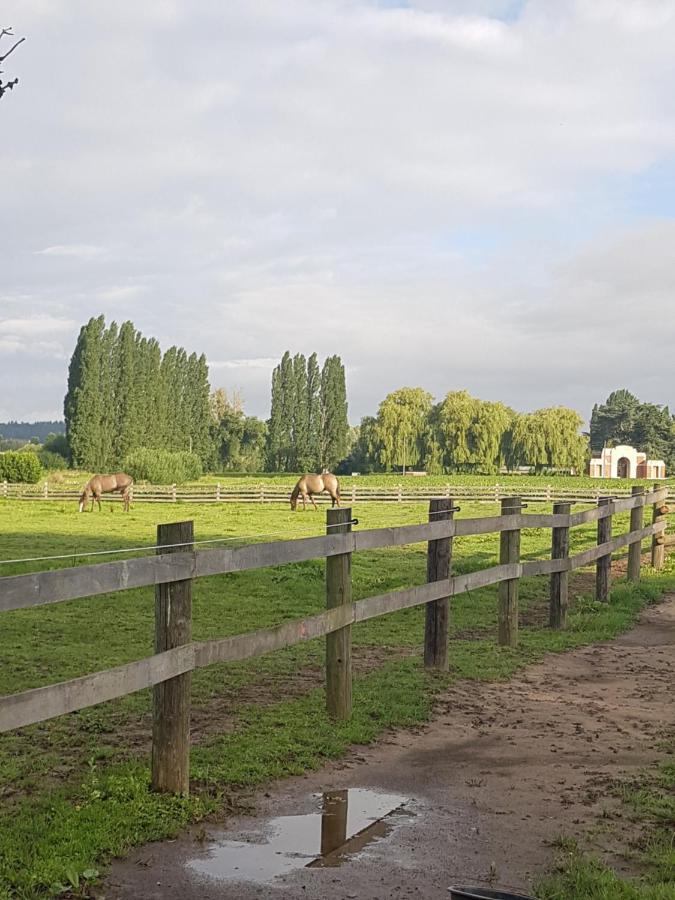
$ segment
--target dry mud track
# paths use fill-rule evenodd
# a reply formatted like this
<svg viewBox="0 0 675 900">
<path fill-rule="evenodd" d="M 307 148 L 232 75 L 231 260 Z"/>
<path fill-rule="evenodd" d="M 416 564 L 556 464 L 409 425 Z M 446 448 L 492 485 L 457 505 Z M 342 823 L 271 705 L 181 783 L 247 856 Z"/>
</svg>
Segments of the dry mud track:
<svg viewBox="0 0 675 900">
<path fill-rule="evenodd" d="M 224 827 L 208 826 L 206 838 L 194 828 L 176 842 L 148 845 L 114 866 L 103 892 L 107 900 L 210 900 L 268 898 L 272 900 L 367 898 L 371 900 L 394 898 L 447 898 L 450 883 L 488 883 L 525 891 L 554 858 L 551 842 L 560 834 L 582 835 L 601 810 L 614 803 L 607 789 L 610 782 L 660 758 L 659 741 L 675 727 L 673 676 L 675 669 L 675 597 L 645 611 L 636 628 L 612 642 L 549 656 L 507 683 L 458 682 L 441 697 L 434 721 L 422 729 L 397 733 L 316 773 L 279 782 L 254 798 L 255 817 L 233 818 Z M 409 798 L 410 818 L 337 868 L 300 868 L 271 882 L 254 884 L 203 879 L 186 862 L 210 857 L 209 839 L 237 839 L 253 833 L 256 841 L 264 840 L 265 822 L 275 816 L 316 812 L 317 792 L 364 787 Z"/>
</svg>

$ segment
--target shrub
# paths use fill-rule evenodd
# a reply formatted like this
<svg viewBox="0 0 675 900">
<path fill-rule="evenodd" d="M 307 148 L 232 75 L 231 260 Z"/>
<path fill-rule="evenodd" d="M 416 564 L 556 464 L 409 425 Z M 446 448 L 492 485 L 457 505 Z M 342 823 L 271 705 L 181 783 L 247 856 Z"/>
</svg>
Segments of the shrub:
<svg viewBox="0 0 675 900">
<path fill-rule="evenodd" d="M 43 448 L 39 451 L 37 455 L 44 469 L 53 470 L 57 470 L 65 468 L 67 465 L 67 460 L 59 453 Z"/>
<path fill-rule="evenodd" d="M 187 481 L 199 479 L 203 472 L 200 458 L 195 453 L 183 452 L 176 452 L 141 448 L 128 454 L 123 463 L 124 470 L 137 481 L 148 481 L 155 484 L 179 484 Z"/>
<path fill-rule="evenodd" d="M 36 452 L 7 451 L 0 454 L 0 480 L 5 480 L 11 483 L 37 483 L 42 473 L 42 467 Z"/>
<path fill-rule="evenodd" d="M 43 450 L 60 455 L 63 459 L 62 467 L 67 464 L 70 457 L 70 451 L 67 439 L 64 434 L 56 434 L 50 433 L 44 441 L 43 446 Z"/>
</svg>

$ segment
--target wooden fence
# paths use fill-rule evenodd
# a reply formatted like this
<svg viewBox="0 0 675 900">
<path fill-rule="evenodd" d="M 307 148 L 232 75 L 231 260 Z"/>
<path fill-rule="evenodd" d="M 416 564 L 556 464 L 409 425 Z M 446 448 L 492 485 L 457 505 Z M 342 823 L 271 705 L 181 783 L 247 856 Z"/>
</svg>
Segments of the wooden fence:
<svg viewBox="0 0 675 900">
<path fill-rule="evenodd" d="M 0 698 L 0 732 L 10 731 L 148 688 L 154 687 L 152 783 L 155 790 L 188 793 L 190 702 L 190 672 L 215 663 L 244 660 L 326 635 L 327 712 L 336 719 L 346 719 L 351 713 L 351 628 L 360 622 L 411 607 L 426 605 L 424 660 L 428 667 L 444 669 L 448 666 L 448 599 L 469 590 L 498 583 L 499 644 L 515 647 L 518 640 L 518 589 L 520 577 L 539 575 L 550 576 L 550 626 L 557 629 L 566 627 L 568 572 L 596 562 L 596 599 L 608 601 L 612 552 L 629 547 L 628 578 L 639 580 L 642 540 L 652 539 L 652 565 L 658 569 L 664 565 L 667 490 L 656 485 L 652 492 L 635 486 L 630 498 L 600 501 L 596 507 L 572 514 L 569 500 L 556 503 L 552 514 L 524 514 L 521 497 L 503 498 L 500 516 L 454 519 L 454 497 L 431 500 L 428 523 L 357 531 L 349 508 L 327 510 L 327 536 L 247 545 L 225 549 L 194 550 L 192 521 L 159 526 L 157 555 L 0 578 L 0 613 L 143 586 L 155 585 L 155 653 L 150 657 L 86 676 Z M 250 633 L 199 642 L 191 641 L 192 582 L 197 577 L 256 569 L 326 557 L 326 612 Z M 354 552 L 428 541 L 427 583 L 353 602 L 351 595 L 351 557 Z M 464 575 L 452 575 L 452 545 L 454 537 L 500 533 L 500 564 Z M 551 559 L 520 561 L 520 530 L 527 528 L 552 528 Z M 570 557 L 569 528 L 597 522 L 597 545 Z M 630 510 L 630 532 L 612 537 L 612 516 Z M 651 525 L 643 526 L 644 508 L 653 506 Z"/>
<path fill-rule="evenodd" d="M 416 481 L 411 484 L 400 484 L 393 486 L 377 486 L 365 484 L 353 484 L 342 489 L 342 502 L 353 504 L 372 501 L 385 502 L 424 502 L 440 496 L 469 501 L 498 503 L 502 497 L 517 494 L 523 501 L 548 503 L 557 501 L 594 502 L 603 497 L 621 498 L 631 496 L 631 487 L 620 487 L 599 483 L 597 487 L 560 487 L 554 484 L 525 488 L 521 485 L 514 487 L 507 482 L 484 486 L 458 485 L 426 486 Z M 257 485 L 242 486 L 223 484 L 191 486 L 163 485 L 134 485 L 131 499 L 154 503 L 184 502 L 195 503 L 289 503 L 290 487 L 261 483 Z M 27 500 L 45 500 L 76 501 L 82 491 L 72 486 L 62 486 L 45 482 L 33 485 L 8 483 L 0 481 L 0 497 Z M 123 497 L 115 495 L 105 495 L 104 502 L 120 502 Z M 668 499 L 675 499 L 675 491 L 668 488 Z M 329 502 L 325 497 L 317 496 L 316 501 Z"/>
</svg>

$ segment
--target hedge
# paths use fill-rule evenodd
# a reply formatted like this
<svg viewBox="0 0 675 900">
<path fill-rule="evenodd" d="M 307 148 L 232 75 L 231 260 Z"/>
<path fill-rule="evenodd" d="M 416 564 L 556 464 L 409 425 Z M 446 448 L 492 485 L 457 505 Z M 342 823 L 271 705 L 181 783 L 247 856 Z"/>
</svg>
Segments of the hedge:
<svg viewBox="0 0 675 900">
<path fill-rule="evenodd" d="M 5 480 L 11 483 L 38 483 L 42 474 L 42 467 L 36 452 L 7 451 L 0 453 L 0 481 Z"/>
</svg>

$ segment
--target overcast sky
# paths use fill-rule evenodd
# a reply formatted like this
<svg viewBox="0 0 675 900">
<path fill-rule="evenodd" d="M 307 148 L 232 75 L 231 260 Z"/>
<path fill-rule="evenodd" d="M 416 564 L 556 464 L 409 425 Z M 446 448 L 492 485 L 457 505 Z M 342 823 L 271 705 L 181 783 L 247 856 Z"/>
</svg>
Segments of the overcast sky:
<svg viewBox="0 0 675 900">
<path fill-rule="evenodd" d="M 382 397 L 397 386 L 423 386 L 439 398 L 457 388 L 525 410 L 558 403 L 573 406 L 587 419 L 591 404 L 624 385 L 646 400 L 675 404 L 675 0 L 415 0 L 408 3 L 359 0 L 106 0 L 9 0 L 2 16 L 26 42 L 5 62 L 3 78 L 19 75 L 19 86 L 0 100 L 2 238 L 0 242 L 0 420 L 61 417 L 69 359 L 80 325 L 93 315 L 132 322 L 146 335 L 208 355 L 212 387 L 241 387 L 248 412 L 267 417 L 271 369 L 284 351 L 340 355 L 346 364 L 351 421 L 375 412 Z"/>
</svg>

